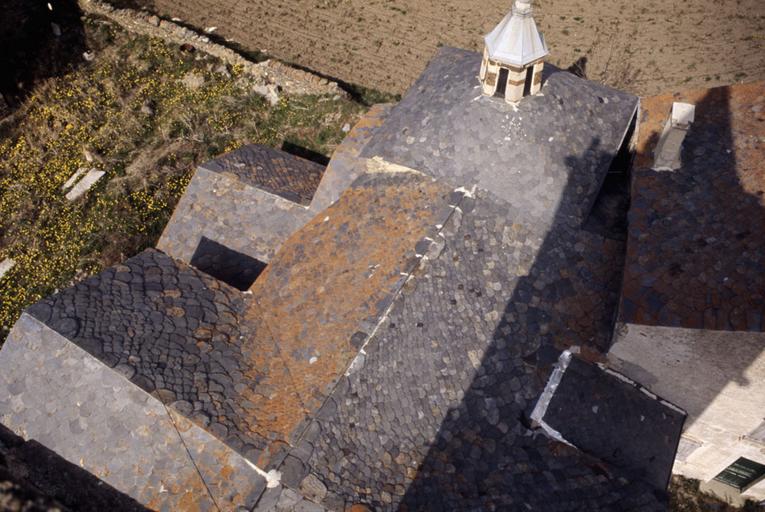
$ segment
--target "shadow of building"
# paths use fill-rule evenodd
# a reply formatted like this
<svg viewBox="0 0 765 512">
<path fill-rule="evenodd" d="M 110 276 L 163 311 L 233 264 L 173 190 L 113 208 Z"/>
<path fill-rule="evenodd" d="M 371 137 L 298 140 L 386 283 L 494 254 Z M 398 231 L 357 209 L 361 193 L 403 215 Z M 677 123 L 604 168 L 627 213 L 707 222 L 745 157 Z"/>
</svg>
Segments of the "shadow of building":
<svg viewBox="0 0 765 512">
<path fill-rule="evenodd" d="M 624 245 L 581 229 L 559 210 L 551 226 L 536 234 L 542 240 L 526 276 L 515 279 L 507 277 L 508 290 L 504 311 L 476 372 L 476 376 L 459 406 L 450 410 L 402 502 L 401 510 L 448 510 L 463 506 L 484 510 L 543 510 L 567 502 L 566 510 L 582 510 L 589 498 L 595 511 L 597 499 L 608 487 L 619 488 L 616 476 L 598 460 L 533 430 L 528 418 L 562 350 L 578 344 L 598 353 L 606 349 L 614 321 L 618 300 L 620 268 Z M 636 479 L 620 489 L 622 510 L 644 510 L 653 494 L 661 492 Z M 594 139 L 585 154 L 566 157 L 566 165 L 573 170 L 585 169 L 594 162 L 607 165 L 616 155 L 601 149 L 599 140 Z M 577 318 L 577 307 L 588 309 L 589 322 L 584 326 Z M 609 245 L 612 251 L 607 264 L 592 264 L 603 260 L 603 248 Z M 566 195 L 575 195 L 570 182 L 560 203 L 566 203 Z M 595 438 L 603 433 L 594 431 L 583 434 Z M 465 341 L 466 350 L 470 349 L 471 342 Z"/>
<path fill-rule="evenodd" d="M 47 78 L 61 75 L 73 66 L 83 62 L 83 54 L 87 49 L 87 43 L 81 20 L 82 13 L 76 0 L 56 0 L 31 2 L 20 0 L 9 0 L 3 3 L 3 15 L 0 19 L 0 46 L 3 50 L 0 54 L 0 92 L 8 104 L 12 109 L 16 108 L 36 83 Z"/>
</svg>

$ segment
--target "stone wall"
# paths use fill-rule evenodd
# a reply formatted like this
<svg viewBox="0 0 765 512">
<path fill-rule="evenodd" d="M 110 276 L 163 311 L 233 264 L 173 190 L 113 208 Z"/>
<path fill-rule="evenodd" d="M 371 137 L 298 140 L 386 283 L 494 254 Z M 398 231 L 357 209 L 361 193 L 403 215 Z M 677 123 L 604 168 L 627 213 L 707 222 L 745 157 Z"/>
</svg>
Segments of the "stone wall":
<svg viewBox="0 0 765 512">
<path fill-rule="evenodd" d="M 346 94 L 335 83 L 314 74 L 303 71 L 273 60 L 268 60 L 257 63 L 251 61 L 227 47 L 212 41 L 209 36 L 187 28 L 171 20 L 163 19 L 144 11 L 137 11 L 130 9 L 117 9 L 107 3 L 96 0 L 79 0 L 80 8 L 85 12 L 104 16 L 118 23 L 128 30 L 141 34 L 157 37 L 179 44 L 190 44 L 202 51 L 219 58 L 230 65 L 238 65 L 263 85 L 255 91 L 269 98 L 281 91 L 290 94 Z"/>
</svg>

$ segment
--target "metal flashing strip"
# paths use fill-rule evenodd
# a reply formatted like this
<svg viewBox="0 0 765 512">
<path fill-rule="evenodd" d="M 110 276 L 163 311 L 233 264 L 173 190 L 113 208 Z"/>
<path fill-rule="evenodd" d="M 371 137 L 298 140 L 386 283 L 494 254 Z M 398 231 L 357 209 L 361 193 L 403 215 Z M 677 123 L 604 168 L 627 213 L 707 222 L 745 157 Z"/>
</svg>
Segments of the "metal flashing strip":
<svg viewBox="0 0 765 512">
<path fill-rule="evenodd" d="M 616 371 L 608 367 L 602 363 L 597 363 L 597 366 L 602 370 L 608 374 L 636 388 L 650 398 L 659 402 L 663 405 L 683 415 L 687 416 L 687 412 L 679 407 L 660 397 L 639 383 Z"/>
<path fill-rule="evenodd" d="M 574 353 L 579 353 L 579 347 L 572 347 L 561 354 L 544 390 L 536 404 L 531 415 L 531 420 L 539 425 L 542 429 L 550 438 L 574 447 L 574 445 L 568 441 L 557 431 L 544 421 L 547 410 L 558 387 L 570 363 Z"/>
</svg>

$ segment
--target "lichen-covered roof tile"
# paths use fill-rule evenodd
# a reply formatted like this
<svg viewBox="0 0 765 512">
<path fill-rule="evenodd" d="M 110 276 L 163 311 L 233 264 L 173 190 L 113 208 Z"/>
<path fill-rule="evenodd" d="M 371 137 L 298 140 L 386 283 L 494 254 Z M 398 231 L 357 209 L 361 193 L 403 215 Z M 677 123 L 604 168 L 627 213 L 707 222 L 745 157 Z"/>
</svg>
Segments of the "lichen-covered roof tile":
<svg viewBox="0 0 765 512">
<path fill-rule="evenodd" d="M 343 373 L 377 323 L 416 264 L 416 244 L 446 220 L 451 189 L 424 176 L 413 173 L 379 173 L 362 176 L 341 196 L 340 200 L 315 218 L 288 240 L 252 288 L 254 303 L 250 311 L 260 311 L 284 361 L 296 384 L 299 394 L 308 410 L 315 410 L 331 391 L 333 385 Z"/>
<path fill-rule="evenodd" d="M 529 430 L 524 421 L 542 390 L 561 349 L 573 344 L 589 344 L 596 335 L 608 337 L 617 299 L 619 265 L 597 252 L 604 247 L 595 236 L 572 228 L 566 221 L 547 232 L 511 217 L 512 207 L 486 192 L 477 191 L 475 198 L 464 196 L 437 237 L 442 243 L 413 275 L 347 377 L 343 377 L 285 462 L 285 473 L 298 480 L 310 472 L 327 487 L 327 495 L 351 503 L 365 503 L 381 510 L 532 508 L 547 510 L 662 510 L 649 485 L 604 472 L 599 461 Z M 602 258 L 600 265 L 586 261 Z"/>
</svg>

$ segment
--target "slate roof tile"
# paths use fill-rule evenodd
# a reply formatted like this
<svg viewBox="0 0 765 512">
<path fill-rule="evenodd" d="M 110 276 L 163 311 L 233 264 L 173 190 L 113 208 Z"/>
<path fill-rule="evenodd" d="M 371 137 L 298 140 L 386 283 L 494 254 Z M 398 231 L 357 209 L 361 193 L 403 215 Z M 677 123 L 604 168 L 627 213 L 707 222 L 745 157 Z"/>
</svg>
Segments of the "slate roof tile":
<svg viewBox="0 0 765 512">
<path fill-rule="evenodd" d="M 477 185 L 511 204 L 517 209 L 512 216 L 530 218 L 537 224 L 550 223 L 565 216 L 576 225 L 583 223 L 590 211 L 613 157 L 618 151 L 638 103 L 637 97 L 574 76 L 548 64 L 545 68 L 545 79 L 541 94 L 524 98 L 516 108 L 499 99 L 482 96 L 477 78 L 482 56 L 478 53 L 450 48 L 442 48 L 399 104 L 394 107 L 383 126 L 378 129 L 361 155 L 369 158 L 378 156 L 390 162 L 419 170 L 443 178 L 457 186 Z"/>
<path fill-rule="evenodd" d="M 284 376 L 287 372 L 274 353 L 277 347 L 257 315 L 248 323 L 243 322 L 248 296 L 156 250 L 147 250 L 137 256 L 43 300 L 27 309 L 30 314 L 199 425 L 254 462 L 270 457 L 286 444 L 286 434 L 277 428 L 271 415 L 282 411 L 302 411 L 299 400 Z"/>
<path fill-rule="evenodd" d="M 205 163 L 202 167 L 213 172 L 232 175 L 244 183 L 272 193 L 304 206 L 308 206 L 321 180 L 325 167 L 309 160 L 267 146 L 254 144 L 244 146 Z"/>
<path fill-rule="evenodd" d="M 287 369 L 293 376 L 297 390 L 307 410 L 316 411 L 331 391 L 336 381 L 345 371 L 417 263 L 414 249 L 418 241 L 432 232 L 436 225 L 444 222 L 450 211 L 448 204 L 451 189 L 424 176 L 412 173 L 403 173 L 394 175 L 374 174 L 361 177 L 342 195 L 339 201 L 315 218 L 289 239 L 251 289 L 253 302 L 247 315 L 261 312 Z"/>
<path fill-rule="evenodd" d="M 550 233 L 516 221 L 508 215 L 511 206 L 480 190 L 474 198 L 464 197 L 438 236 L 445 241 L 437 256 L 424 262 L 396 299 L 387 318 L 365 348 L 363 363 L 343 378 L 312 423 L 310 433 L 297 442 L 304 465 L 327 485 L 330 496 L 337 496 L 349 503 L 367 503 L 380 510 L 432 508 L 437 509 L 508 508 L 530 506 L 546 510 L 614 510 L 632 497 L 637 501 L 621 510 L 662 510 L 649 484 L 602 475 L 597 460 L 528 430 L 522 419 L 534 405 L 562 348 L 584 339 L 576 337 L 591 328 L 591 315 L 612 318 L 617 300 L 618 278 L 605 277 L 615 269 L 604 264 L 599 275 L 577 271 L 583 244 L 576 237 L 582 233 L 564 222 Z M 575 291 L 594 280 L 608 282 L 593 305 L 569 312 L 559 307 L 560 301 L 584 301 Z"/>
</svg>

